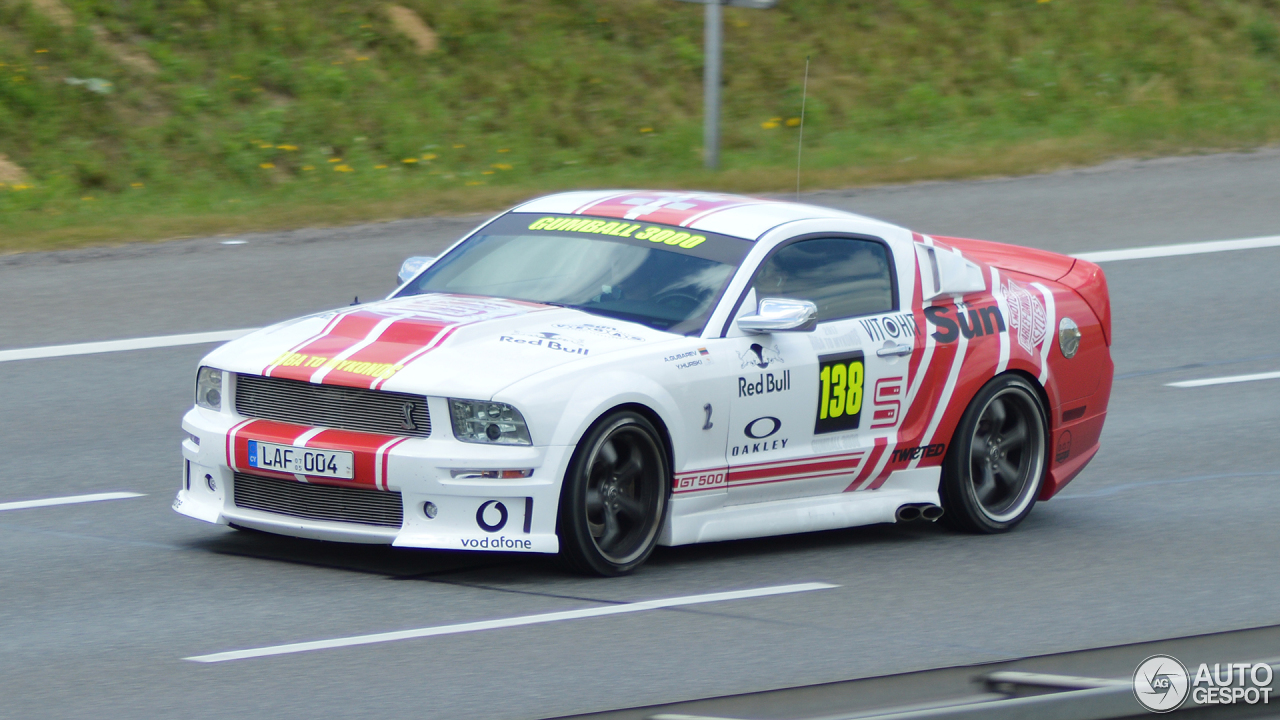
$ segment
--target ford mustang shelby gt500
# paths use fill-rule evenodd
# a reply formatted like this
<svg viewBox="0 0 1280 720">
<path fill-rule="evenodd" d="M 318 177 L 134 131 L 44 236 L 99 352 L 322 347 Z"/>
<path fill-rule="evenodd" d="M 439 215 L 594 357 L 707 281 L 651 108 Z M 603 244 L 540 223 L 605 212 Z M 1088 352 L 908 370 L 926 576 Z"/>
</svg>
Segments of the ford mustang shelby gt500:
<svg viewBox="0 0 1280 720">
<path fill-rule="evenodd" d="M 583 571 L 612 576 L 637 568 L 657 544 L 676 545 L 940 517 L 956 529 L 989 533 L 1009 530 L 1079 473 L 1097 451 L 1112 382 L 1110 307 L 1105 276 L 1095 264 L 1057 254 L 985 241 L 925 236 L 880 221 L 821 207 L 718 194 L 630 191 L 565 193 L 528 202 L 483 225 L 436 258 L 410 258 L 390 298 L 277 324 L 225 345 L 203 358 L 196 376 L 196 405 L 184 416 L 184 481 L 173 508 L 201 520 L 293 536 L 404 547 L 560 553 Z"/>
</svg>

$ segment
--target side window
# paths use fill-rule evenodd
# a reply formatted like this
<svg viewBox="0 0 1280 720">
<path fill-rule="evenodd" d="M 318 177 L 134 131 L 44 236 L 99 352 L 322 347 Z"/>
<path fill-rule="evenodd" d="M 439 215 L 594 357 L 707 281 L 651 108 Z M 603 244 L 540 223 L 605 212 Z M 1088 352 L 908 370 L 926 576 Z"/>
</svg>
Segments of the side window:
<svg viewBox="0 0 1280 720">
<path fill-rule="evenodd" d="M 758 269 L 752 283 L 758 299 L 773 297 L 808 300 L 818 306 L 818 320 L 823 321 L 892 311 L 894 307 L 893 288 L 887 248 L 879 242 L 848 238 L 819 238 L 796 242 L 778 249 Z"/>
</svg>

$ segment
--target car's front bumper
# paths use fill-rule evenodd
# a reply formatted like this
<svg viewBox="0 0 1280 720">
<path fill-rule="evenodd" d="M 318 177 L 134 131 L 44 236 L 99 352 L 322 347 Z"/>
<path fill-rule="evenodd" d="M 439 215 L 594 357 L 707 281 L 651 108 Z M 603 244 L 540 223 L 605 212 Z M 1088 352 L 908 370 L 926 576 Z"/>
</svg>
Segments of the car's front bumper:
<svg viewBox="0 0 1280 720">
<path fill-rule="evenodd" d="M 372 458 L 379 469 L 376 479 L 368 472 L 361 474 L 362 463 L 357 459 L 356 479 L 345 483 L 316 478 L 294 479 L 276 474 L 274 478 L 319 485 L 345 485 L 367 490 L 400 493 L 402 517 L 399 527 L 298 516 L 290 511 L 267 511 L 242 506 L 236 502 L 236 473 L 264 474 L 244 466 L 245 459 L 235 446 L 246 438 L 277 442 L 289 427 L 279 423 L 263 424 L 265 436 L 258 436 L 255 423 L 228 414 L 193 408 L 183 419 L 182 427 L 191 437 L 182 443 L 183 462 L 182 485 L 172 507 L 176 512 L 211 523 L 229 524 L 290 536 L 347 542 L 389 544 L 400 547 L 554 553 L 560 549 L 555 531 L 561 481 L 573 450 L 572 446 L 517 447 L 470 444 L 456 441 L 446 429 L 427 438 L 407 438 Z M 532 469 L 531 477 L 507 479 L 454 477 L 454 470 Z M 301 512 L 325 517 L 327 511 L 322 507 Z M 434 518 L 427 515 L 428 502 L 434 507 Z M 311 428 L 297 427 L 299 436 Z M 329 442 L 330 449 L 347 449 Z M 357 453 L 369 451 L 352 446 Z"/>
</svg>

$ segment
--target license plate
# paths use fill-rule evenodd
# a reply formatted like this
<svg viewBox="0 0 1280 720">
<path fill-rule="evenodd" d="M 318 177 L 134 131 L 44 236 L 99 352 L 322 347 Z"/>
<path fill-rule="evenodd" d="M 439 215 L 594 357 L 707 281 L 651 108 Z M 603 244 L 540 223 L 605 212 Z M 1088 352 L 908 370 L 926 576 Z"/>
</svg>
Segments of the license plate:
<svg viewBox="0 0 1280 720">
<path fill-rule="evenodd" d="M 251 440 L 248 444 L 248 460 L 250 467 L 287 473 L 349 479 L 353 478 L 353 453 L 349 451 L 341 451 L 307 448 L 255 441 Z"/>
</svg>

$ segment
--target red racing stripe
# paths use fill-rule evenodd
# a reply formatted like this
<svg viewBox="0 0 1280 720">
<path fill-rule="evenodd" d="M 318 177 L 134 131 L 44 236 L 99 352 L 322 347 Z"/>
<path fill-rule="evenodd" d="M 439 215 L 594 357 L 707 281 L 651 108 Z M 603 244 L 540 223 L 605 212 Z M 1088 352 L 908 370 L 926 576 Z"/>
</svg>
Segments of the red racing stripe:
<svg viewBox="0 0 1280 720">
<path fill-rule="evenodd" d="M 875 439 L 873 447 L 868 455 L 864 464 L 851 484 L 847 486 L 844 492 L 849 492 L 857 490 L 859 485 L 863 484 L 874 468 L 885 449 L 888 442 L 887 438 L 881 437 Z"/>
<path fill-rule="evenodd" d="M 347 479 L 305 475 L 307 482 L 370 489 L 386 489 L 385 477 L 388 450 L 409 438 L 335 429 L 323 429 L 305 443 L 306 448 L 349 451 L 353 452 L 353 479 Z M 234 438 L 235 457 L 239 459 L 247 458 L 249 440 L 294 446 L 302 436 L 317 429 L 309 427 L 267 420 L 252 420 L 244 424 Z M 231 464 L 237 471 L 285 479 L 298 479 L 294 474 Z"/>
</svg>

